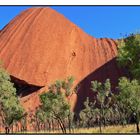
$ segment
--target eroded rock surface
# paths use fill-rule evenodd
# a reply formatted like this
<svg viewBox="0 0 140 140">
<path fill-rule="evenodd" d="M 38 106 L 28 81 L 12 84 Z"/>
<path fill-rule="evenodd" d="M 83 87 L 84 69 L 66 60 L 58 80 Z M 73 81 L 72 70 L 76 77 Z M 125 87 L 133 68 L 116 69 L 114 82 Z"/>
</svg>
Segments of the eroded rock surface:
<svg viewBox="0 0 140 140">
<path fill-rule="evenodd" d="M 63 79 L 69 76 L 75 77 L 75 86 L 79 84 L 79 88 L 78 95 L 74 95 L 71 97 L 73 104 L 74 109 L 76 104 L 76 110 L 79 110 L 82 102 L 84 101 L 86 96 L 91 96 L 90 92 L 90 80 L 98 80 L 103 81 L 107 78 L 110 78 L 114 86 L 117 84 L 117 79 L 123 74 L 118 67 L 115 59 L 117 55 L 117 46 L 116 42 L 112 39 L 105 38 L 97 39 L 87 34 L 74 24 L 62 15 L 52 9 L 48 8 L 32 8 L 23 12 L 13 19 L 0 33 L 0 58 L 3 62 L 6 69 L 14 79 L 12 80 L 21 85 L 32 85 L 38 87 L 43 88 L 32 93 L 21 99 L 26 109 L 32 109 L 39 105 L 38 93 L 42 92 L 49 85 L 55 81 L 59 79 Z"/>
</svg>

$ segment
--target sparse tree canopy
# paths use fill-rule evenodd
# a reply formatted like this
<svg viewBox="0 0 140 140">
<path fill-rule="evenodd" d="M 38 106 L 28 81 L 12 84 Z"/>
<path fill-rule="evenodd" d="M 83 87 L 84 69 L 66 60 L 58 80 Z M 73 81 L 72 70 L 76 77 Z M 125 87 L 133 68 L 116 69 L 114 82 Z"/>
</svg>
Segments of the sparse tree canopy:
<svg viewBox="0 0 140 140">
<path fill-rule="evenodd" d="M 6 71 L 0 66 L 0 116 L 2 120 L 3 125 L 8 129 L 14 122 L 15 121 L 17 121 L 22 118 L 24 110 L 23 110 L 22 106 L 21 106 L 17 96 L 16 95 L 16 89 L 14 87 L 13 83 L 11 83 L 11 81 L 10 77 Z"/>
<path fill-rule="evenodd" d="M 120 120 L 121 118 L 122 123 L 130 123 L 128 122 L 130 117 L 135 114 L 135 122 L 137 127 L 137 131 L 139 134 L 139 122 L 140 106 L 140 86 L 138 81 L 137 80 L 133 80 L 131 81 L 128 79 L 124 77 L 123 77 L 119 79 L 118 90 L 119 88 L 119 93 L 120 94 L 116 95 L 116 102 L 115 104 L 117 105 L 117 109 L 120 115 Z"/>
<path fill-rule="evenodd" d="M 140 80 L 140 35 L 136 34 L 137 35 L 133 34 L 132 34 L 126 38 L 121 40 L 119 43 L 118 52 L 118 56 L 117 60 L 118 60 L 120 66 L 123 67 L 127 68 L 127 69 L 129 72 L 132 78 L 136 78 L 136 79 Z"/>
<path fill-rule="evenodd" d="M 108 79 L 104 82 L 106 83 L 102 83 L 97 81 L 92 81 L 91 84 L 91 88 L 94 93 L 96 92 L 97 93 L 96 98 L 97 96 L 96 102 L 98 102 L 99 117 L 100 119 L 99 118 L 100 128 L 100 132 L 102 132 L 101 125 L 102 127 L 102 123 L 104 123 L 104 127 L 106 122 L 106 117 L 105 115 L 109 114 L 107 113 L 109 110 L 109 104 L 111 100 L 111 97 L 108 95 L 111 94 L 111 84 L 109 79 Z"/>
<path fill-rule="evenodd" d="M 94 117 L 95 120 L 95 115 L 93 111 L 93 103 L 90 102 L 88 96 L 86 100 L 84 103 L 85 108 L 80 112 L 80 116 L 81 122 L 83 127 L 88 127 L 88 128 L 92 125 L 91 122 Z"/>
<path fill-rule="evenodd" d="M 70 95 L 72 91 L 71 90 L 72 85 L 73 81 L 72 78 L 69 78 L 65 81 L 57 81 L 49 87 L 49 88 L 48 92 L 45 93 L 40 96 L 41 104 L 42 102 L 41 108 L 46 114 L 46 116 L 57 120 L 64 134 L 65 132 L 66 134 L 66 130 L 64 120 L 68 118 L 68 116 L 71 116 L 70 105 L 68 101 L 67 99 L 66 101 L 66 97 Z"/>
</svg>

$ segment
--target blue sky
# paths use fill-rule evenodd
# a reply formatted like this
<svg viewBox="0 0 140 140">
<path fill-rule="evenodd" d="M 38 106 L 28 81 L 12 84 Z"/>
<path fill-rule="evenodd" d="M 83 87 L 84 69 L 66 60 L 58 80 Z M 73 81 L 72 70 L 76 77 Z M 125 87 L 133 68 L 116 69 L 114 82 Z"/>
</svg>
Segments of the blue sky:
<svg viewBox="0 0 140 140">
<path fill-rule="evenodd" d="M 60 13 L 61 13 L 70 20 L 81 28 L 87 33 L 93 36 L 98 38 L 101 37 L 120 38 L 127 34 L 134 32 L 139 32 L 140 30 L 140 6 L 50 6 L 54 9 Z M 21 11 L 31 7 L 32 6 L 0 6 L 0 29 L 1 29 L 13 18 L 21 12 Z"/>
</svg>

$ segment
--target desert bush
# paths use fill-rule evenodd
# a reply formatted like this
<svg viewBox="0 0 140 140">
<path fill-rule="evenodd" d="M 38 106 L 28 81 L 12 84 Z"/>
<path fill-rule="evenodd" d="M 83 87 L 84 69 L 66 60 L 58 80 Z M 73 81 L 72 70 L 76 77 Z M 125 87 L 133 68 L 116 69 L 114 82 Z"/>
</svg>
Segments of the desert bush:
<svg viewBox="0 0 140 140">
<path fill-rule="evenodd" d="M 9 74 L 0 66 L 0 116 L 2 121 L 2 125 L 3 124 L 5 128 L 5 132 L 8 133 L 10 132 L 10 128 L 14 123 L 15 122 L 20 120 L 24 115 L 24 110 L 20 103 L 18 98 L 16 94 L 16 88 L 15 90 L 14 85 L 11 81 Z"/>
</svg>

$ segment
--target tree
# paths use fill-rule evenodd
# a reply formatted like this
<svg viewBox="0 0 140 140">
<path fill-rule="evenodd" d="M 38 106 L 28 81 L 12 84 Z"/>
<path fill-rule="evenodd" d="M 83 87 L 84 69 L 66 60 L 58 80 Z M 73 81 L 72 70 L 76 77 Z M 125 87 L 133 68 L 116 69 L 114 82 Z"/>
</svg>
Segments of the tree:
<svg viewBox="0 0 140 140">
<path fill-rule="evenodd" d="M 134 113 L 137 121 L 137 132 L 139 132 L 138 121 L 139 123 L 139 116 L 137 111 L 138 111 L 139 103 L 138 98 L 135 97 L 138 97 L 138 91 L 136 91 L 138 87 L 139 87 L 138 82 L 140 82 L 140 35 L 138 34 L 131 34 L 131 35 L 124 39 L 120 42 L 118 52 L 118 56 L 117 60 L 121 67 L 127 68 L 127 69 L 129 73 L 129 77 L 132 79 L 136 79 L 139 81 L 133 80 L 131 82 L 127 79 L 125 78 L 121 79 L 120 83 L 121 85 L 119 86 L 124 86 L 126 85 L 122 85 L 125 84 L 127 85 L 126 90 L 120 92 L 126 92 L 128 93 L 123 93 L 125 94 L 120 96 L 124 98 L 122 99 L 119 98 L 118 100 L 120 100 L 122 104 L 122 106 L 124 105 L 123 100 L 125 101 L 126 100 L 132 107 L 136 108 L 134 109 L 131 108 L 131 110 L 136 110 L 133 112 L 137 112 L 137 113 Z M 129 97 L 127 100 L 125 99 L 125 96 L 129 96 L 131 93 L 131 98 Z M 125 91 L 128 90 L 129 90 L 130 88 L 130 91 Z M 130 104 L 130 99 L 131 101 L 131 103 Z M 132 85 L 129 84 L 133 83 L 132 84 Z M 123 81 L 124 83 L 121 82 Z"/>
<path fill-rule="evenodd" d="M 20 104 L 18 97 L 16 95 L 16 89 L 14 88 L 14 84 L 12 83 L 11 82 L 10 76 L 8 74 L 0 65 L 0 116 L 2 120 L 2 122 L 5 127 L 6 134 L 7 133 L 9 133 L 10 129 L 10 128 L 14 122 L 15 121 L 16 121 L 20 120 L 23 116 L 24 110 Z"/>
<path fill-rule="evenodd" d="M 140 85 L 138 81 L 137 80 L 133 80 L 131 81 L 128 79 L 124 77 L 123 77 L 121 78 L 120 78 L 118 87 L 119 89 L 119 93 L 120 94 L 116 95 L 118 108 L 120 113 L 121 118 L 126 121 L 128 121 L 128 119 L 131 115 L 131 114 L 135 115 L 135 122 L 137 130 L 137 133 L 139 133 L 139 122 L 140 106 Z"/>
<path fill-rule="evenodd" d="M 20 121 L 21 127 L 21 131 L 27 131 L 27 124 L 28 126 L 27 121 L 27 117 L 28 113 L 25 113 L 23 117 L 22 117 Z M 18 121 L 16 124 L 17 128 L 18 126 Z M 19 131 L 19 130 L 18 129 L 18 131 Z"/>
<path fill-rule="evenodd" d="M 130 34 L 127 38 L 123 39 L 119 42 L 118 49 L 118 55 L 117 59 L 120 66 L 126 68 L 129 73 L 129 77 L 139 80 L 140 80 L 140 35 L 136 34 Z"/>
<path fill-rule="evenodd" d="M 65 122 L 66 118 L 68 118 L 69 126 L 70 127 L 71 125 L 71 117 L 72 117 L 70 109 L 70 105 L 67 99 L 67 98 L 71 93 L 72 82 L 72 78 L 69 78 L 65 81 L 57 81 L 49 87 L 49 88 L 48 92 L 44 93 L 45 94 L 40 95 L 41 106 L 40 106 L 42 110 L 46 113 L 48 117 L 54 118 L 58 123 L 61 128 L 61 129 L 63 133 L 66 133 L 66 129 Z M 70 130 L 70 128 L 68 129 Z"/>
<path fill-rule="evenodd" d="M 93 118 L 92 109 L 91 105 L 90 104 L 88 96 L 86 100 L 84 103 L 85 108 L 80 112 L 80 116 L 81 122 L 83 127 L 88 127 L 89 128 L 91 124 L 92 123 L 90 123 Z"/>
<path fill-rule="evenodd" d="M 91 88 L 94 93 L 96 93 L 96 101 L 99 107 L 98 106 L 99 112 L 99 119 L 100 117 L 99 121 L 100 125 L 99 123 L 100 128 L 100 132 L 102 132 L 101 126 L 102 128 L 102 124 L 103 122 L 105 127 L 106 119 L 105 114 L 107 114 L 106 112 L 108 111 L 110 100 L 111 102 L 110 96 L 109 96 L 111 92 L 111 87 L 110 80 L 108 79 L 104 82 L 106 83 L 101 84 L 103 83 L 96 81 L 92 81 L 91 84 Z"/>
<path fill-rule="evenodd" d="M 45 123 L 47 119 L 46 114 L 42 109 L 38 107 L 38 109 L 37 107 L 34 115 L 37 129 L 39 132 L 42 128 L 42 124 L 46 124 Z M 45 125 L 44 127 L 44 132 L 45 130 Z"/>
<path fill-rule="evenodd" d="M 42 108 L 44 111 L 45 112 L 50 116 L 56 120 L 57 120 L 61 128 L 63 133 L 66 133 L 66 127 L 65 129 L 64 119 L 68 116 L 69 112 L 69 106 L 62 96 L 61 94 L 57 94 L 51 93 L 47 92 L 49 93 L 42 94 L 40 97 L 42 105 Z"/>
<path fill-rule="evenodd" d="M 71 76 L 62 81 L 59 81 L 62 83 L 62 87 L 60 87 L 64 90 L 64 94 L 66 95 L 66 97 L 70 96 L 73 92 L 72 86 L 73 88 L 74 77 Z"/>
</svg>

